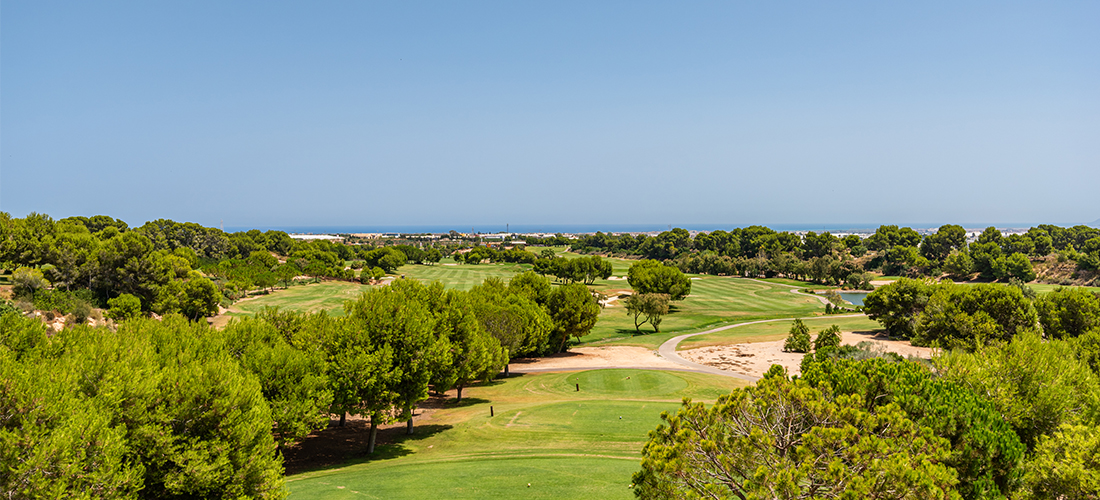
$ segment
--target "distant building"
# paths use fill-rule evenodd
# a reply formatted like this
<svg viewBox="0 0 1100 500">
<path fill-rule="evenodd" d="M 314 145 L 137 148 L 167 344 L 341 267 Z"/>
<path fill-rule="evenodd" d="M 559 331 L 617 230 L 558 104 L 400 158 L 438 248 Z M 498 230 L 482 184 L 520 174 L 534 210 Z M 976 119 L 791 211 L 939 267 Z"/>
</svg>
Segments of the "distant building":
<svg viewBox="0 0 1100 500">
<path fill-rule="evenodd" d="M 289 238 L 300 240 L 322 240 L 339 241 L 344 239 L 343 237 L 335 235 L 325 234 L 288 234 Z"/>
</svg>

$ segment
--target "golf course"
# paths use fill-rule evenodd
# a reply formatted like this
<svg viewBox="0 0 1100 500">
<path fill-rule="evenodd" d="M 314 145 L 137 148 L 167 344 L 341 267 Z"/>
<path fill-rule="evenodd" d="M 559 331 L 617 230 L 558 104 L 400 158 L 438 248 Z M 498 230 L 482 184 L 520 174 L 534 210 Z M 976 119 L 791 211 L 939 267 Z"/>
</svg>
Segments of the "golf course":
<svg viewBox="0 0 1100 500">
<path fill-rule="evenodd" d="M 773 363 L 797 374 L 801 355 L 781 348 L 796 317 L 813 333 L 836 326 L 849 344 L 869 341 L 874 348 L 925 358 L 931 355 L 927 348 L 915 348 L 906 342 L 879 339 L 882 325 L 861 314 L 824 315 L 824 296 L 813 294 L 829 287 L 783 278 L 759 279 L 686 273 L 692 293 L 670 305 L 657 333 L 649 323 L 637 328 L 623 301 L 634 292 L 625 278 L 634 259 L 605 258 L 611 265 L 611 275 L 588 285 L 604 297 L 596 325 L 566 353 L 512 361 L 511 376 L 467 386 L 460 401 L 454 391 L 434 395 L 414 410 L 415 433 L 407 434 L 404 422 L 382 426 L 375 454 L 366 453 L 367 421 L 353 414 L 344 427 L 332 423 L 285 452 L 290 499 L 386 498 L 409 499 L 436 496 L 443 498 L 633 498 L 632 474 L 640 469 L 641 451 L 650 432 L 661 424 L 662 412 L 675 412 L 685 398 L 711 403 L 721 395 L 756 382 Z M 325 281 L 293 286 L 236 303 L 223 318 L 246 317 L 271 306 L 290 311 L 322 311 L 343 316 L 343 302 L 374 286 L 342 281 Z M 532 265 L 511 263 L 460 264 L 448 258 L 435 265 L 407 264 L 399 267 L 381 284 L 402 279 L 441 283 L 448 289 L 468 290 L 492 278 L 507 282 L 516 274 L 531 270 Z M 582 257 L 554 246 L 555 255 L 569 259 Z M 1038 286 L 1036 292 L 1047 293 L 1054 287 Z"/>
<path fill-rule="evenodd" d="M 661 423 L 660 413 L 677 409 L 684 398 L 707 402 L 750 382 L 734 377 L 689 371 L 692 367 L 665 370 L 609 368 L 601 369 L 564 369 L 560 371 L 515 373 L 510 377 L 466 388 L 459 403 L 452 393 L 426 401 L 416 415 L 416 434 L 406 436 L 403 423 L 385 428 L 376 454 L 368 455 L 357 445 L 365 434 L 362 420 L 352 417 L 347 428 L 332 427 L 315 438 L 341 442 L 345 455 L 318 461 L 300 458 L 309 454 L 310 439 L 288 454 L 288 484 L 292 498 L 422 498 L 427 495 L 451 498 L 633 498 L 630 477 L 639 468 L 640 452 L 649 432 Z M 646 324 L 639 333 L 618 298 L 631 290 L 625 278 L 632 260 L 611 258 L 612 277 L 595 281 L 590 287 L 610 297 L 591 333 L 564 359 L 591 348 L 642 349 L 655 355 L 657 347 L 674 336 L 764 319 L 816 316 L 823 308 L 817 297 L 793 292 L 798 282 L 776 283 L 741 278 L 692 275 L 692 292 L 685 300 L 675 302 L 657 334 Z M 369 287 L 335 280 L 275 291 L 234 305 L 229 316 L 242 317 L 272 307 L 294 311 L 326 311 L 342 315 L 342 303 Z M 505 281 L 532 266 L 521 264 L 457 264 L 447 259 L 436 265 L 408 264 L 393 272 L 393 278 L 441 282 L 447 287 L 466 291 L 492 277 Z M 686 344 L 692 346 L 774 339 L 783 336 L 789 322 L 774 321 L 694 337 Z M 877 324 L 864 318 L 835 318 L 846 328 L 873 329 Z M 558 247 L 554 253 L 569 258 L 578 257 Z M 814 328 L 830 319 L 808 319 Z"/>
<path fill-rule="evenodd" d="M 758 319 L 811 316 L 822 311 L 822 304 L 814 297 L 790 293 L 799 282 L 791 280 L 781 283 L 750 279 L 692 274 L 692 293 L 685 300 L 673 302 L 658 334 L 646 324 L 639 333 L 624 308 L 612 301 L 604 308 L 596 325 L 581 341 L 582 345 L 632 345 L 655 348 L 673 335 L 707 330 L 718 326 Z M 327 311 L 331 314 L 341 315 L 344 301 L 353 298 L 370 286 L 340 281 L 324 281 L 316 284 L 293 286 L 235 303 L 219 321 L 224 323 L 228 317 L 240 317 L 253 315 L 267 307 L 277 307 L 283 310 L 301 312 Z M 528 264 L 456 264 L 450 259 L 445 259 L 438 265 L 408 264 L 399 268 L 392 276 L 396 279 L 416 279 L 426 283 L 437 281 L 449 288 L 468 290 L 490 278 L 497 278 L 507 282 L 513 275 L 532 269 Z M 631 290 L 625 278 L 633 259 L 608 258 L 613 270 L 610 278 L 593 282 L 591 288 L 612 297 Z M 558 246 L 556 253 L 569 259 L 580 255 L 562 251 Z"/>
<path fill-rule="evenodd" d="M 504 498 L 633 498 L 629 476 L 638 469 L 640 451 L 649 431 L 659 425 L 661 411 L 674 411 L 685 396 L 697 401 L 709 401 L 747 383 L 733 378 L 683 372 L 613 369 L 515 376 L 466 390 L 462 403 L 456 404 L 452 399 L 426 417 L 417 418 L 420 433 L 379 448 L 381 458 L 288 476 L 291 498 L 369 498 L 390 499 L 435 497 L 461 499 Z"/>
</svg>

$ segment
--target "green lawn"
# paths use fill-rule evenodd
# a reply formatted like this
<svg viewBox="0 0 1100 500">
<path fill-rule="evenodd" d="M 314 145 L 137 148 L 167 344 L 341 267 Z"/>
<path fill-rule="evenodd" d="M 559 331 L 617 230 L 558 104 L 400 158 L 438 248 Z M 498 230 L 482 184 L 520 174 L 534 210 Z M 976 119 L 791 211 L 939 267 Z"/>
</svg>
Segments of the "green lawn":
<svg viewBox="0 0 1100 500">
<path fill-rule="evenodd" d="M 462 290 L 467 290 L 482 283 L 486 278 L 497 277 L 507 282 L 514 275 L 530 269 L 531 265 L 500 263 L 502 264 L 478 264 L 474 265 L 460 264 L 445 261 L 435 265 L 428 265 L 410 264 L 400 267 L 394 274 L 408 278 L 421 280 L 425 282 L 440 281 L 447 287 Z"/>
<path fill-rule="evenodd" d="M 793 294 L 790 287 L 781 285 L 739 278 L 692 275 L 692 293 L 684 301 L 674 302 L 671 313 L 665 317 L 661 325 L 662 333 L 653 335 L 650 325 L 642 325 L 643 335 L 635 335 L 633 319 L 622 306 L 607 307 L 602 312 L 599 321 L 590 334 L 582 339 L 586 343 L 597 343 L 601 345 L 633 345 L 654 348 L 669 338 L 681 334 L 702 331 L 727 324 L 757 319 L 803 316 L 811 316 L 824 310 L 822 304 L 815 298 Z"/>
<path fill-rule="evenodd" d="M 226 319 L 234 317 L 251 316 L 261 311 L 266 307 L 278 307 L 282 310 L 315 312 L 322 310 L 330 311 L 333 315 L 342 315 L 344 302 L 355 298 L 362 292 L 371 288 L 371 286 L 341 281 L 325 281 L 317 284 L 299 285 L 293 286 L 288 289 L 278 289 L 268 294 L 240 301 L 232 305 Z"/>
<path fill-rule="evenodd" d="M 1031 283 L 1027 285 L 1033 289 L 1036 292 L 1041 294 L 1053 291 L 1058 288 L 1083 288 L 1086 290 L 1096 293 L 1100 293 L 1100 287 L 1090 287 L 1086 286 L 1078 287 L 1050 284 Z"/>
<path fill-rule="evenodd" d="M 810 316 L 823 311 L 822 305 L 814 298 L 792 294 L 789 286 L 740 278 L 692 275 L 692 293 L 684 300 L 673 303 L 671 313 L 663 319 L 661 334 L 636 335 L 632 319 L 620 304 L 605 308 L 592 332 L 582 339 L 585 343 L 605 345 L 637 345 L 653 348 L 674 335 L 696 332 L 731 323 L 757 319 L 797 316 Z M 292 287 L 288 290 L 278 290 L 269 295 L 236 303 L 227 317 L 252 315 L 266 307 L 275 306 L 285 310 L 306 311 L 328 310 L 341 315 L 343 302 L 354 298 L 369 286 L 343 282 L 324 282 L 319 284 Z M 427 282 L 439 281 L 450 288 L 467 290 L 493 276 L 508 282 L 516 273 L 528 270 L 530 265 L 502 264 L 456 265 L 446 261 L 436 265 L 404 265 L 394 274 Z M 609 295 L 631 288 L 626 280 L 597 280 L 593 288 Z M 607 260 L 612 263 L 615 278 L 625 276 L 633 260 L 613 258 Z M 652 328 L 644 324 L 642 333 L 652 333 Z M 558 252 L 564 257 L 577 257 L 569 252 Z"/>
<path fill-rule="evenodd" d="M 762 281 L 773 283 L 789 285 L 793 287 L 797 287 L 799 289 L 835 289 L 839 287 L 832 285 L 825 285 L 785 278 L 761 278 Z"/>
<path fill-rule="evenodd" d="M 1100 287 L 1089 287 L 1085 286 L 1077 287 L 1052 284 L 1029 283 L 1026 285 L 1039 294 L 1043 294 L 1051 292 L 1058 288 L 1081 288 L 1093 292 L 1100 292 Z M 968 285 L 989 284 L 1007 286 L 1009 285 L 1007 283 L 999 282 L 960 282 L 956 284 Z"/>
<path fill-rule="evenodd" d="M 640 452 L 650 430 L 660 423 L 660 412 L 676 410 L 683 396 L 706 402 L 745 384 L 737 379 L 693 373 L 634 370 L 594 370 L 519 376 L 485 386 L 468 388 L 464 394 L 470 404 L 438 410 L 426 424 L 438 432 L 386 446 L 378 455 L 397 457 L 357 463 L 340 468 L 301 473 L 287 478 L 292 498 L 472 498 L 633 498 L 629 477 L 639 468 Z M 493 405 L 495 416 L 489 417 L 489 405 Z"/>
<path fill-rule="evenodd" d="M 763 342 L 781 340 L 787 337 L 791 325 L 791 321 L 774 321 L 776 322 L 760 323 L 733 328 L 711 334 L 697 336 L 685 340 L 678 345 L 679 350 L 716 345 L 723 345 L 752 342 Z M 849 332 L 854 331 L 859 332 L 881 330 L 882 326 L 876 321 L 871 320 L 865 316 L 848 318 L 832 316 L 824 316 L 815 318 L 804 318 L 803 322 L 810 328 L 812 336 L 831 325 L 837 325 L 842 331 Z"/>
</svg>

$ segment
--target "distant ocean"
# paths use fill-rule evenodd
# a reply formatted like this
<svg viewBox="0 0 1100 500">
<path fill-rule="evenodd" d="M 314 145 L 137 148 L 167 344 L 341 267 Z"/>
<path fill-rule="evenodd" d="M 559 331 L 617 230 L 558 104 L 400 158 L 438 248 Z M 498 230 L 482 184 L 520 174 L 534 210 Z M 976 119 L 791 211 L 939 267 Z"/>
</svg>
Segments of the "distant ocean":
<svg viewBox="0 0 1100 500">
<path fill-rule="evenodd" d="M 415 234 L 420 233 L 446 233 L 452 230 L 463 233 L 475 232 L 485 234 L 509 231 L 515 233 L 591 233 L 599 231 L 607 233 L 639 232 L 659 232 L 678 227 L 692 231 L 730 230 L 749 226 L 754 224 L 554 224 L 476 224 L 472 225 L 437 225 L 347 226 L 300 226 L 262 225 L 250 227 L 225 227 L 226 231 L 233 232 L 254 229 L 284 231 L 288 233 L 312 234 L 385 233 Z M 880 225 L 861 223 L 854 224 L 830 223 L 828 224 L 757 224 L 779 231 L 824 231 L 837 232 L 856 231 L 861 232 L 872 231 Z M 1001 228 L 1026 228 L 1032 226 L 1027 224 L 1010 225 L 1002 224 L 960 224 L 966 228 L 983 228 L 991 225 Z M 914 228 L 936 228 L 942 224 L 900 224 Z"/>
</svg>

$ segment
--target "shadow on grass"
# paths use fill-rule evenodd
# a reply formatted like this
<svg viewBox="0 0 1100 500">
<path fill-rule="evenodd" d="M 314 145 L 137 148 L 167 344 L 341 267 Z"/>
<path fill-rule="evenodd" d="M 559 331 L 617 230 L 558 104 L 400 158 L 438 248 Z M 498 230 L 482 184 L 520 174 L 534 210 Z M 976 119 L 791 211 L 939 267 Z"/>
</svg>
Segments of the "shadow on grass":
<svg viewBox="0 0 1100 500">
<path fill-rule="evenodd" d="M 453 397 L 449 397 L 430 404 L 421 404 L 420 407 L 427 409 L 443 409 L 462 408 L 484 403 L 489 403 L 490 401 L 485 399 L 469 397 L 464 397 L 460 400 Z M 486 384 L 482 386 L 487 386 L 492 384 Z"/>
<path fill-rule="evenodd" d="M 316 432 L 300 443 L 283 451 L 285 468 L 287 476 L 310 471 L 326 470 L 364 463 L 391 460 L 412 454 L 413 450 L 406 446 L 406 443 L 422 440 L 452 428 L 451 425 L 430 424 L 416 425 L 413 435 L 406 434 L 406 427 L 404 423 L 389 425 L 379 429 L 375 454 L 366 454 L 369 438 L 369 425 L 365 419 L 349 419 L 343 428 L 335 424 L 324 430 Z"/>
</svg>

